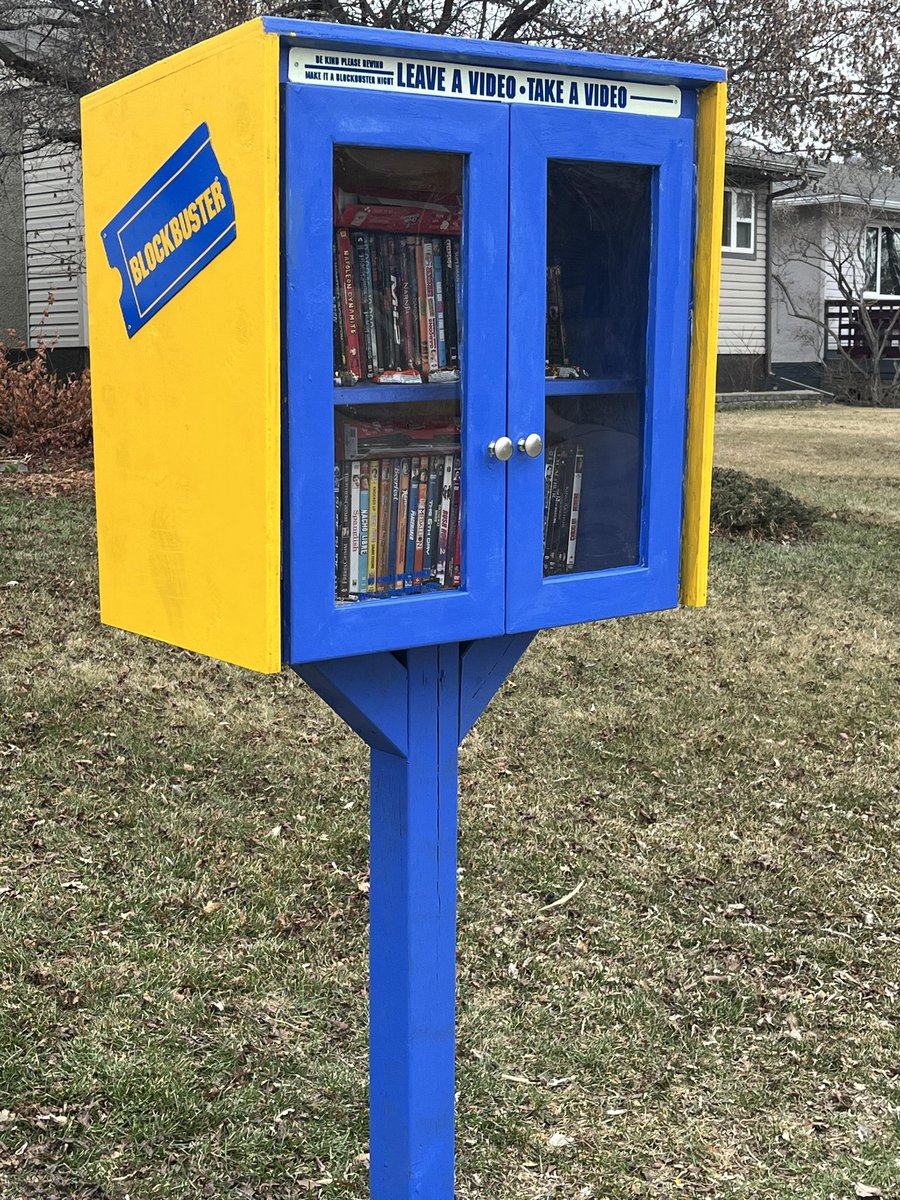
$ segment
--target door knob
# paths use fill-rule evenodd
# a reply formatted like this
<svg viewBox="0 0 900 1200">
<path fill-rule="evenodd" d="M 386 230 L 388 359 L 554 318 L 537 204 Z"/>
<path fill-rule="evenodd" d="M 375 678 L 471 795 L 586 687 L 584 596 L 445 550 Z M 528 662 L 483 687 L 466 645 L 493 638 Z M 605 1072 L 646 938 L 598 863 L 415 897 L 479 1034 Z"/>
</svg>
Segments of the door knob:
<svg viewBox="0 0 900 1200">
<path fill-rule="evenodd" d="M 507 461 L 511 458 L 514 448 L 512 440 L 508 436 L 503 436 L 490 442 L 488 446 L 488 451 L 491 456 L 503 462 Z"/>
<path fill-rule="evenodd" d="M 532 458 L 537 457 L 541 452 L 543 448 L 543 442 L 541 436 L 536 433 L 531 433 L 526 437 L 520 438 L 517 443 L 519 451 Z"/>
</svg>

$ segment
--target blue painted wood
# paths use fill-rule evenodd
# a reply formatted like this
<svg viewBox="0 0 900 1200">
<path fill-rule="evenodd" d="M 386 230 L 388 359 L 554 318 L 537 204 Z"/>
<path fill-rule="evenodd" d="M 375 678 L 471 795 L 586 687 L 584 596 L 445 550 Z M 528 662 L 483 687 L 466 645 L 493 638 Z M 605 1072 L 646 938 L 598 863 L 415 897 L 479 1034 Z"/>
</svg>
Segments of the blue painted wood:
<svg viewBox="0 0 900 1200">
<path fill-rule="evenodd" d="M 545 394 L 549 396 L 560 395 L 596 395 L 601 394 L 612 395 L 634 392 L 639 386 L 637 379 L 626 377 L 616 378 L 560 379 L 545 381 Z"/>
<path fill-rule="evenodd" d="M 477 640 L 463 647 L 461 662 L 459 697 L 459 734 L 460 742 L 472 728 L 495 694 L 535 636 L 535 632 L 526 632 L 500 638 Z"/>
<path fill-rule="evenodd" d="M 459 645 L 411 649 L 406 656 L 408 676 L 409 749 L 406 758 L 373 749 L 371 759 L 370 958 L 370 1183 L 372 1200 L 452 1200 L 454 1192 L 455 1000 L 455 941 L 457 813 L 457 751 L 459 732 Z"/>
<path fill-rule="evenodd" d="M 288 86 L 285 90 L 285 309 L 287 400 L 284 437 L 286 490 L 284 533 L 286 634 L 285 655 L 289 664 L 494 635 L 503 632 L 505 553 L 504 507 L 506 466 L 487 456 L 487 443 L 505 432 L 506 360 L 506 270 L 508 199 L 508 108 L 444 98 L 439 105 L 425 97 Z M 334 597 L 332 281 L 332 164 L 334 143 L 446 151 L 467 155 L 464 203 L 462 384 L 463 454 L 463 587 L 459 590 L 338 604 Z"/>
<path fill-rule="evenodd" d="M 455 382 L 430 384 L 388 384 L 344 386 L 334 386 L 334 405 L 394 403 L 401 402 L 412 403 L 439 400 L 453 400 L 460 397 L 460 384 Z"/>
<path fill-rule="evenodd" d="M 370 780 L 370 1180 L 372 1200 L 454 1200 L 456 882 L 458 783 L 458 745 L 534 636 L 520 635 L 412 649 L 398 656 L 384 654 L 329 661 L 299 668 L 300 675 L 372 746 Z"/>
<path fill-rule="evenodd" d="M 382 653 L 299 665 L 295 671 L 368 745 L 388 753 L 404 755 L 408 747 L 407 702 L 407 670 L 394 654 Z"/>
<path fill-rule="evenodd" d="M 397 55 L 414 55 L 449 61 L 458 59 L 494 66 L 507 66 L 546 71 L 555 70 L 583 74 L 610 75 L 624 79 L 699 86 L 725 80 L 726 72 L 723 67 L 540 47 L 534 47 L 503 41 L 489 41 L 341 25 L 267 17 L 263 19 L 266 31 L 283 38 L 287 44 L 332 44 L 345 50 L 377 51 Z"/>
<path fill-rule="evenodd" d="M 685 119 L 642 118 L 623 140 L 621 127 L 608 114 L 545 110 L 523 106 L 511 109 L 510 248 L 510 311 L 517 313 L 510 335 L 510 436 L 514 439 L 545 428 L 544 330 L 548 159 L 561 159 L 643 164 L 654 167 L 644 446 L 641 558 L 637 566 L 543 578 L 542 552 L 544 457 L 529 459 L 516 455 L 510 469 L 507 517 L 510 552 L 507 573 L 507 632 L 514 632 L 674 607 L 677 603 L 689 329 L 689 298 L 692 242 L 693 122 Z"/>
</svg>

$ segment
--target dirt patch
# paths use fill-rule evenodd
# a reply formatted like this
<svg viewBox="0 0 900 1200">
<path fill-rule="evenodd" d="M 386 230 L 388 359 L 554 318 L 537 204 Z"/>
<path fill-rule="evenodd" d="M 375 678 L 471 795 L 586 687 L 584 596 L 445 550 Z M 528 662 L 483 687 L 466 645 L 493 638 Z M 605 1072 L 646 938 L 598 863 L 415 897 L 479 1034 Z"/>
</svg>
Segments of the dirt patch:
<svg viewBox="0 0 900 1200">
<path fill-rule="evenodd" d="M 93 488 L 94 478 L 93 466 L 81 457 L 66 457 L 62 456 L 49 460 L 36 461 L 32 459 L 0 458 L 0 488 L 37 495 L 50 495 L 88 490 Z"/>
</svg>

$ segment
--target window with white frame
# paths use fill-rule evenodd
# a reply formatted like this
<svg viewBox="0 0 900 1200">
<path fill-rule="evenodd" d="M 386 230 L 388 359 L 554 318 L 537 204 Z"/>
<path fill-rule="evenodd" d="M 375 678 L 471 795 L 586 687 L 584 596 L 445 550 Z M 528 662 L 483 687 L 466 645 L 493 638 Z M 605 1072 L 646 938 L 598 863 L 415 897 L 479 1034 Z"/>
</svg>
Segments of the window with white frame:
<svg viewBox="0 0 900 1200">
<path fill-rule="evenodd" d="M 756 194 L 751 190 L 726 187 L 724 192 L 723 226 L 722 247 L 732 253 L 751 255 L 755 253 L 755 228 Z"/>
<path fill-rule="evenodd" d="M 883 296 L 900 296 L 900 228 L 881 225 L 866 227 L 866 292 Z"/>
</svg>

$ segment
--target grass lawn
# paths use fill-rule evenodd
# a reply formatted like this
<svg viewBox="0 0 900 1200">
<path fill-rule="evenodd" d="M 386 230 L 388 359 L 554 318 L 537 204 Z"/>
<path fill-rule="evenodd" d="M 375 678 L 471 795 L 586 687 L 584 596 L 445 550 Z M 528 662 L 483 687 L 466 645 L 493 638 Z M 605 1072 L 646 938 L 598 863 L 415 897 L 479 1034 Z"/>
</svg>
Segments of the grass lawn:
<svg viewBox="0 0 900 1200">
<path fill-rule="evenodd" d="M 714 542 L 710 607 L 541 634 L 463 748 L 461 787 L 458 1200 L 672 1200 L 675 1196 L 788 1200 L 900 1196 L 900 779 L 897 741 L 900 412 L 837 409 L 724 413 L 719 422 L 719 462 L 770 477 L 825 509 L 819 541 L 793 545 Z M 0 479 L 0 1196 L 72 1200 L 365 1198 L 367 761 L 365 749 L 295 677 L 260 677 L 98 626 L 91 498 L 85 491 L 32 493 Z M 568 904 L 540 911 L 580 885 Z"/>
</svg>

